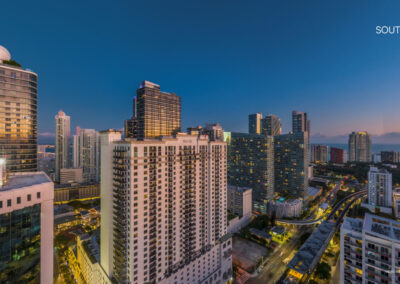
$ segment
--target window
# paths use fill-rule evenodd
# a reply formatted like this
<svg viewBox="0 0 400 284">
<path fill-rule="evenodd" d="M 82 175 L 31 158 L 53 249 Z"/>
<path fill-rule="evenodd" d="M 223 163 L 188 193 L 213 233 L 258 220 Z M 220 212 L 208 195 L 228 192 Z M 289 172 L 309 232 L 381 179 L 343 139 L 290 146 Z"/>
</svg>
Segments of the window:
<svg viewBox="0 0 400 284">
<path fill-rule="evenodd" d="M 37 199 L 40 199 L 41 197 L 40 192 L 37 192 Z"/>
<path fill-rule="evenodd" d="M 4 207 L 3 206 L 3 202 L 1 200 L 0 202 L 0 208 Z"/>
<path fill-rule="evenodd" d="M 21 197 L 17 197 L 17 204 L 21 204 Z"/>
<path fill-rule="evenodd" d="M 7 202 L 7 206 L 10 207 L 11 207 L 11 199 L 8 199 Z"/>
<path fill-rule="evenodd" d="M 28 194 L 27 197 L 27 201 L 31 201 L 31 194 Z"/>
</svg>

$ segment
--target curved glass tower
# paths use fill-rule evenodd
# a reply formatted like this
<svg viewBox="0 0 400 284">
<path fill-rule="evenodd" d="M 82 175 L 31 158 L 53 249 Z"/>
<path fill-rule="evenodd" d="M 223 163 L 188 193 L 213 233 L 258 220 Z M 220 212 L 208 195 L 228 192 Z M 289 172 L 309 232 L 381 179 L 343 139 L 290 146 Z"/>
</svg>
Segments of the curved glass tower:
<svg viewBox="0 0 400 284">
<path fill-rule="evenodd" d="M 7 171 L 12 172 L 37 171 L 37 74 L 31 71 L 26 70 L 4 53 L 0 53 L 0 156 L 6 158 L 7 162 Z"/>
</svg>

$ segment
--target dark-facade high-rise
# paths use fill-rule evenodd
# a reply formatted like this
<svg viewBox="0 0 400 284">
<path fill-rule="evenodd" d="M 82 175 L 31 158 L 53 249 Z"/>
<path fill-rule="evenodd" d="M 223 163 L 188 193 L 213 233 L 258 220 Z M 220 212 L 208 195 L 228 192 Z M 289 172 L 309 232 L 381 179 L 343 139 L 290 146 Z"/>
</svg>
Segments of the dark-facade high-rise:
<svg viewBox="0 0 400 284">
<path fill-rule="evenodd" d="M 143 81 L 140 85 L 137 91 L 137 95 L 134 101 L 134 112 L 133 117 L 125 122 L 125 137 L 136 138 L 140 140 L 147 138 L 157 138 L 163 136 L 171 136 L 181 131 L 181 98 L 174 93 L 161 92 L 159 85 L 148 81 Z"/>
<path fill-rule="evenodd" d="M 263 134 L 269 136 L 274 136 L 281 135 L 282 133 L 282 125 L 280 120 L 277 116 L 273 115 L 269 115 L 262 119 L 261 124 L 261 134 Z"/>
<path fill-rule="evenodd" d="M 7 172 L 31 172 L 37 170 L 37 74 L 29 70 L 25 70 L 16 62 L 12 60 L 10 54 L 4 47 L 0 46 L 0 156 L 6 158 L 7 168 Z"/>
<path fill-rule="evenodd" d="M 262 113 L 257 113 L 253 114 L 250 114 L 248 117 L 248 132 L 251 134 L 261 134 L 261 127 Z"/>
<path fill-rule="evenodd" d="M 253 199 L 254 209 L 262 213 L 266 213 L 266 209 L 267 201 L 273 198 L 274 194 L 274 137 L 254 134 L 240 133 L 231 132 L 230 135 L 228 162 L 228 184 L 244 187 L 249 187 L 253 189 Z"/>
<path fill-rule="evenodd" d="M 295 132 L 297 133 L 292 133 L 281 135 L 274 137 L 274 151 L 275 157 L 274 161 L 275 183 L 275 189 L 282 197 L 297 198 L 303 199 L 307 204 L 308 196 L 308 163 L 309 159 L 308 136 L 306 132 Z"/>
</svg>

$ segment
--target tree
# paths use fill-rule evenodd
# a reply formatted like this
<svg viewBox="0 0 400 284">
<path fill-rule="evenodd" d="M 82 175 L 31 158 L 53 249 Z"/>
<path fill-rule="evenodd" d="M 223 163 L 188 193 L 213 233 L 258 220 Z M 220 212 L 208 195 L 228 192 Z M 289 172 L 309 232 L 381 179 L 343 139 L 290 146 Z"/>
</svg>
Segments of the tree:
<svg viewBox="0 0 400 284">
<path fill-rule="evenodd" d="M 331 268 L 329 264 L 325 262 L 321 262 L 317 264 L 315 274 L 318 278 L 323 279 L 329 280 L 331 277 Z"/>
</svg>

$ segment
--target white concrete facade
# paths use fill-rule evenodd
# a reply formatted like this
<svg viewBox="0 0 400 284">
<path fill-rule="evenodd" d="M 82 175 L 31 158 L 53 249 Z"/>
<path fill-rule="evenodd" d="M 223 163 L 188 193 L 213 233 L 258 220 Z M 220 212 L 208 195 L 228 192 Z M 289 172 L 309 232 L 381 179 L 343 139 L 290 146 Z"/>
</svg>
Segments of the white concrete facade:
<svg viewBox="0 0 400 284">
<path fill-rule="evenodd" d="M 341 262 L 340 283 L 399 283 L 400 279 L 400 222 L 366 213 L 364 220 L 351 218 L 345 218 L 341 228 L 341 248 L 340 252 Z"/>
<path fill-rule="evenodd" d="M 368 204 L 373 206 L 392 207 L 392 174 L 385 169 L 379 169 L 375 167 L 371 167 L 368 173 Z"/>
<path fill-rule="evenodd" d="M 55 117 L 56 139 L 55 137 L 56 147 L 56 156 L 55 175 L 55 179 L 58 183 L 60 180 L 60 170 L 63 168 L 69 168 L 70 165 L 69 160 L 70 125 L 70 117 L 66 115 L 61 109 Z"/>
<path fill-rule="evenodd" d="M 234 214 L 245 217 L 251 217 L 252 213 L 252 189 L 250 188 L 240 187 L 236 186 L 228 185 L 227 197 L 228 207 L 227 209 L 233 214 Z"/>
<path fill-rule="evenodd" d="M 99 133 L 93 129 L 83 129 L 77 128 L 77 134 L 73 136 L 73 168 L 82 168 L 83 172 L 83 180 L 86 182 L 98 182 L 100 178 L 100 158 Z"/>
<path fill-rule="evenodd" d="M 54 218 L 53 202 L 54 194 L 54 184 L 44 172 L 28 172 L 24 173 L 17 173 L 10 175 L 9 179 L 5 185 L 0 190 L 0 214 L 10 213 L 22 209 L 38 204 L 40 204 L 41 211 L 40 218 L 40 283 L 43 284 L 53 283 L 53 242 L 54 228 L 53 230 Z"/>
<path fill-rule="evenodd" d="M 108 133 L 101 133 L 101 197 L 102 201 L 101 250 L 101 265 L 108 265 L 107 274 L 120 282 L 141 283 L 224 283 L 230 280 L 232 272 L 231 238 L 227 236 L 227 152 L 226 143 L 222 141 L 210 141 L 206 135 L 190 135 L 179 132 L 175 138 L 169 137 L 140 141 L 129 139 L 113 142 Z M 113 236 L 108 238 L 108 243 L 103 240 L 102 236 L 114 232 Z M 103 251 L 112 248 L 109 253 Z"/>
</svg>

